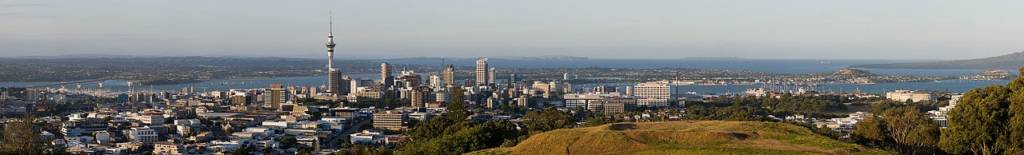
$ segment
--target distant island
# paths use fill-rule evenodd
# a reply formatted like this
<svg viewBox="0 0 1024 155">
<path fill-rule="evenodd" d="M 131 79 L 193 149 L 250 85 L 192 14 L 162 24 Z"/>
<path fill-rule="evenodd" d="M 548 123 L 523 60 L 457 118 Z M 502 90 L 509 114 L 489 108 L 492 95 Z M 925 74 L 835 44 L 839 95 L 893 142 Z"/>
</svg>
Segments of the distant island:
<svg viewBox="0 0 1024 155">
<path fill-rule="evenodd" d="M 918 62 L 903 63 L 859 65 L 852 67 L 863 68 L 897 69 L 998 69 L 1015 70 L 1020 67 L 1024 66 L 1024 52 L 1018 52 L 999 56 L 984 58 L 960 60 L 940 61 Z"/>
</svg>

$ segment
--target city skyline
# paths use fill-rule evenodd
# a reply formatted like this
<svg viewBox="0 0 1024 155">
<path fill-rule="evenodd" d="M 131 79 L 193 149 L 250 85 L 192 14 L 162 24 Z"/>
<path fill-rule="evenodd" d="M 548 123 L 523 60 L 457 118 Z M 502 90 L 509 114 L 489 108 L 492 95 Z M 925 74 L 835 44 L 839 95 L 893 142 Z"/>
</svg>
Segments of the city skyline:
<svg viewBox="0 0 1024 155">
<path fill-rule="evenodd" d="M 1024 21 L 1010 20 L 1024 9 L 996 2 L 811 1 L 653 0 L 649 1 L 571 0 L 474 1 L 470 0 L 417 1 L 220 1 L 111 1 L 65 2 L 0 0 L 0 81 L 0 154 L 253 154 L 257 155 L 426 154 L 957 154 L 1024 154 L 1024 52 L 1017 48 Z"/>
<path fill-rule="evenodd" d="M 0 53 L 7 57 L 78 55 L 179 56 L 224 56 L 322 58 L 322 50 L 310 45 L 323 44 L 324 21 L 333 9 L 339 31 L 337 51 L 345 54 L 342 59 L 365 59 L 419 57 L 524 57 L 554 55 L 587 57 L 600 59 L 611 58 L 647 59 L 654 58 L 727 57 L 762 59 L 905 59 L 940 60 L 987 57 L 1022 51 L 1017 42 L 1024 41 L 1013 37 L 1024 33 L 1014 29 L 1024 23 L 1007 20 L 1018 9 L 1006 4 L 1019 2 L 929 3 L 871 1 L 841 2 L 795 1 L 791 2 L 695 1 L 652 1 L 641 3 L 626 3 L 610 1 L 526 1 L 490 3 L 468 1 L 402 2 L 321 1 L 304 3 L 276 3 L 264 1 L 175 3 L 163 2 L 112 2 L 0 1 L 0 19 L 9 20 L 0 26 Z"/>
</svg>

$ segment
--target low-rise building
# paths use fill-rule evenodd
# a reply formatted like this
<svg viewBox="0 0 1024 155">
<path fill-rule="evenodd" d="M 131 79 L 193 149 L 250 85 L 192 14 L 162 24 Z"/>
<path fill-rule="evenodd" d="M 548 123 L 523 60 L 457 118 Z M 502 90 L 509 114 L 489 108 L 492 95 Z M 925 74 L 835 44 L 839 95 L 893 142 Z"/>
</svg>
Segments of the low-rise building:
<svg viewBox="0 0 1024 155">
<path fill-rule="evenodd" d="M 405 128 L 404 124 L 409 118 L 407 113 L 400 111 L 394 110 L 396 111 L 386 111 L 374 113 L 372 123 L 374 128 L 390 130 L 396 130 L 394 131 L 402 130 Z"/>
<path fill-rule="evenodd" d="M 892 100 L 901 102 L 909 100 L 913 102 L 929 101 L 934 100 L 936 99 L 935 94 L 934 96 L 931 92 L 925 91 L 903 90 L 894 90 L 896 91 L 888 92 L 886 94 L 886 98 Z"/>
<path fill-rule="evenodd" d="M 165 142 L 158 142 L 153 144 L 153 154 L 162 155 L 174 155 L 181 154 L 182 149 L 183 151 L 183 146 L 171 143 Z"/>
<path fill-rule="evenodd" d="M 159 137 L 156 131 L 147 126 L 143 127 L 135 127 L 130 129 L 127 134 L 130 140 L 133 142 L 143 143 L 148 144 L 157 141 Z"/>
<path fill-rule="evenodd" d="M 367 130 L 363 130 L 362 132 L 354 133 L 349 135 L 351 144 L 376 144 L 380 143 L 380 138 L 384 135 L 380 132 L 376 132 Z"/>
<path fill-rule="evenodd" d="M 603 103 L 603 113 L 608 115 L 612 114 L 621 113 L 633 110 L 637 103 L 637 99 L 636 98 L 624 97 L 617 97 L 615 98 L 610 98 L 606 99 Z"/>
</svg>

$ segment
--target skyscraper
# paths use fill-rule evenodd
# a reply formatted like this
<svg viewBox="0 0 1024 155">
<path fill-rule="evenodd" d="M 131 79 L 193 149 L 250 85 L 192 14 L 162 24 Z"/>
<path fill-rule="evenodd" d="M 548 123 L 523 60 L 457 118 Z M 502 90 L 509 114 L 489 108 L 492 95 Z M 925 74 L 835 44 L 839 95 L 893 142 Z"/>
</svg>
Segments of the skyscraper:
<svg viewBox="0 0 1024 155">
<path fill-rule="evenodd" d="M 488 72 L 488 79 L 487 84 L 496 84 L 496 79 L 495 81 L 496 73 L 496 69 L 492 67 Z"/>
<path fill-rule="evenodd" d="M 454 86 L 456 84 L 454 80 L 455 78 L 454 74 L 455 70 L 453 65 L 449 64 L 448 64 L 446 68 L 443 71 L 442 75 L 443 81 L 442 85 L 446 86 L 450 85 Z"/>
<path fill-rule="evenodd" d="M 431 74 L 429 77 L 429 84 L 430 88 L 435 89 L 440 89 L 443 87 L 444 87 L 443 81 L 442 81 L 440 76 Z"/>
<path fill-rule="evenodd" d="M 268 99 L 269 99 L 267 102 L 271 108 L 272 109 L 279 110 L 281 104 L 287 101 L 286 100 L 286 99 L 284 87 L 280 84 L 272 84 L 270 89 L 269 90 L 269 95 Z"/>
<path fill-rule="evenodd" d="M 511 73 L 509 77 L 508 84 L 507 86 L 511 88 L 511 87 L 515 87 L 515 86 L 517 82 L 517 75 L 515 73 Z"/>
<path fill-rule="evenodd" d="M 342 77 L 342 76 L 340 71 L 335 70 L 334 68 L 330 68 L 328 74 L 328 81 L 325 92 L 332 94 L 339 94 L 340 92 L 340 85 L 341 81 L 338 79 Z"/>
<path fill-rule="evenodd" d="M 381 81 L 385 89 L 389 87 L 394 83 L 392 74 L 392 68 L 390 64 L 385 62 L 381 64 Z"/>
<path fill-rule="evenodd" d="M 426 107 L 425 103 L 429 101 L 428 96 L 432 91 L 431 90 L 431 89 L 427 87 L 414 87 L 411 91 L 410 101 L 411 107 L 421 108 L 422 107 Z"/>
<path fill-rule="evenodd" d="M 335 81 L 338 81 L 337 84 L 333 85 L 337 88 L 335 92 L 333 93 L 339 96 L 343 96 L 348 94 L 352 91 L 350 91 L 351 87 L 351 83 L 352 79 L 348 76 L 343 74 L 339 71 L 338 70 L 337 75 L 338 78 L 335 78 Z"/>
<path fill-rule="evenodd" d="M 333 66 L 334 49 L 335 45 L 333 38 L 333 19 L 331 19 L 329 23 L 330 27 L 329 34 L 326 41 L 325 45 L 327 48 L 328 61 L 327 65 L 328 73 L 328 84 L 326 92 L 334 94 L 338 91 L 339 81 L 340 75 L 340 71 L 337 71 Z"/>
<path fill-rule="evenodd" d="M 476 74 L 475 82 L 477 86 L 480 86 L 487 85 L 489 81 L 488 74 L 488 69 L 489 67 L 487 63 L 488 58 L 479 58 L 476 62 L 475 74 Z"/>
</svg>

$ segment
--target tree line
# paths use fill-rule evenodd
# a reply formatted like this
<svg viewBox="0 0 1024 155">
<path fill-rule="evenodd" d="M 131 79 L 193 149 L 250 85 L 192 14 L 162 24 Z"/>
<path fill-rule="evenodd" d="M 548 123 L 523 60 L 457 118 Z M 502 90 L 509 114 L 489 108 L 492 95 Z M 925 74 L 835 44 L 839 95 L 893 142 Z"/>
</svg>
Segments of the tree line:
<svg viewBox="0 0 1024 155">
<path fill-rule="evenodd" d="M 860 143 L 894 150 L 906 154 L 1024 154 L 1024 78 L 1018 77 L 1004 86 L 996 85 L 973 89 L 965 93 L 957 105 L 947 113 L 947 128 L 939 129 L 938 125 L 923 113 L 924 109 L 919 106 L 894 104 L 878 104 L 873 111 L 883 111 L 879 115 L 868 118 L 856 125 L 851 136 Z"/>
<path fill-rule="evenodd" d="M 526 139 L 529 135 L 556 129 L 572 127 L 576 122 L 569 113 L 550 108 L 538 111 L 530 111 L 524 116 L 523 123 L 519 124 L 504 120 L 494 120 L 480 121 L 468 119 L 472 113 L 467 110 L 463 90 L 456 88 L 452 93 L 452 102 L 447 105 L 447 113 L 420 123 L 405 133 L 410 137 L 410 141 L 400 145 L 394 152 L 398 154 L 460 154 L 483 149 L 503 146 L 507 147 L 514 146 L 519 142 Z"/>
</svg>

